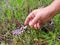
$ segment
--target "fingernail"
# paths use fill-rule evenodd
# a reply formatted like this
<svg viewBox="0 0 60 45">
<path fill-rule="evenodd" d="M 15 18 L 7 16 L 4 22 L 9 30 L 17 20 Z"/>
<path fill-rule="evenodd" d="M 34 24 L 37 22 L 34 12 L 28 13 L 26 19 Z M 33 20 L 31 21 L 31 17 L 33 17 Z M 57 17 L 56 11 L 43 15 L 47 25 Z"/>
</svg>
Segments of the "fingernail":
<svg viewBox="0 0 60 45">
<path fill-rule="evenodd" d="M 32 24 L 33 23 L 29 22 L 29 25 L 32 26 Z"/>
<path fill-rule="evenodd" d="M 33 23 L 29 22 L 29 26 L 32 28 L 33 28 L 32 24 Z"/>
</svg>

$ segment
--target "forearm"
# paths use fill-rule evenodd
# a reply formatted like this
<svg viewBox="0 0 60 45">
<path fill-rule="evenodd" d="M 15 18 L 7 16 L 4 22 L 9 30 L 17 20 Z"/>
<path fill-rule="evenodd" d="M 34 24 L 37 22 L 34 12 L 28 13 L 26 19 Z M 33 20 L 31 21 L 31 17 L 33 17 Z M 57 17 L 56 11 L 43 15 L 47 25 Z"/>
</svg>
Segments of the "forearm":
<svg viewBox="0 0 60 45">
<path fill-rule="evenodd" d="M 54 15 L 60 12 L 60 0 L 54 0 L 50 5 L 45 8 L 48 10 L 48 13 L 54 13 L 51 15 Z"/>
<path fill-rule="evenodd" d="M 59 13 L 60 11 L 60 0 L 54 0 L 49 7 L 53 10 L 52 11 L 56 12 L 54 13 Z"/>
</svg>

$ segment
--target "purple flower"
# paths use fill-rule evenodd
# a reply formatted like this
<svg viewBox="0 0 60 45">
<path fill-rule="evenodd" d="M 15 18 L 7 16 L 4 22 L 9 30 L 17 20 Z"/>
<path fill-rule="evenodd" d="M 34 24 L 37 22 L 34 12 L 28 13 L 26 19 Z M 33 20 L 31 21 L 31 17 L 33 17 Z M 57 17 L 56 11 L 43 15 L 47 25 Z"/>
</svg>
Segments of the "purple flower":
<svg viewBox="0 0 60 45">
<path fill-rule="evenodd" d="M 13 30 L 12 33 L 14 35 L 20 35 L 24 30 L 25 28 L 26 30 L 27 26 L 23 26 L 19 29 Z"/>
<path fill-rule="evenodd" d="M 14 35 L 20 35 L 23 31 L 23 27 L 22 27 L 19 29 L 13 30 L 12 33 Z"/>
</svg>

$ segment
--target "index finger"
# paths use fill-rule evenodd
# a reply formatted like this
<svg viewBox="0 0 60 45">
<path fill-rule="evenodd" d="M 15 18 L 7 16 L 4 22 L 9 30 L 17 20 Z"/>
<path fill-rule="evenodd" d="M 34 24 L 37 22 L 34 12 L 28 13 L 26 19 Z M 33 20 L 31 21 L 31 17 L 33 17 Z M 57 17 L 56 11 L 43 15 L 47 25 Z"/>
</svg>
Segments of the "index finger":
<svg viewBox="0 0 60 45">
<path fill-rule="evenodd" d="M 24 23 L 26 26 L 31 20 L 32 18 L 33 20 L 34 16 L 33 12 L 29 14 L 26 19 Z"/>
</svg>

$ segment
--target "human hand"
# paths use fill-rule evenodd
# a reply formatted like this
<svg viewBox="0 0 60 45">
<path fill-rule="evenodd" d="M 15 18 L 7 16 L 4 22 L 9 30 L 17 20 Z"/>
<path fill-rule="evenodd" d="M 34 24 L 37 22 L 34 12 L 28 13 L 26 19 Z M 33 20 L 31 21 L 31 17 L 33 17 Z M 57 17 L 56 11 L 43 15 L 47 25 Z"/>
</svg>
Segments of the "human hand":
<svg viewBox="0 0 60 45">
<path fill-rule="evenodd" d="M 37 9 L 31 12 L 27 17 L 24 24 L 27 25 L 28 23 L 31 28 L 39 29 L 42 23 L 44 23 L 48 21 L 55 15 L 60 12 L 60 3 L 59 5 L 60 1 L 60 0 L 58 1 L 56 0 L 54 1 L 48 6 L 44 8 Z"/>
<path fill-rule="evenodd" d="M 51 19 L 53 16 L 52 15 L 53 13 L 46 8 L 47 9 L 43 8 L 39 8 L 41 9 L 37 9 L 31 12 L 27 17 L 24 24 L 27 25 L 28 23 L 31 28 L 39 29 L 42 23 L 44 23 Z"/>
</svg>

